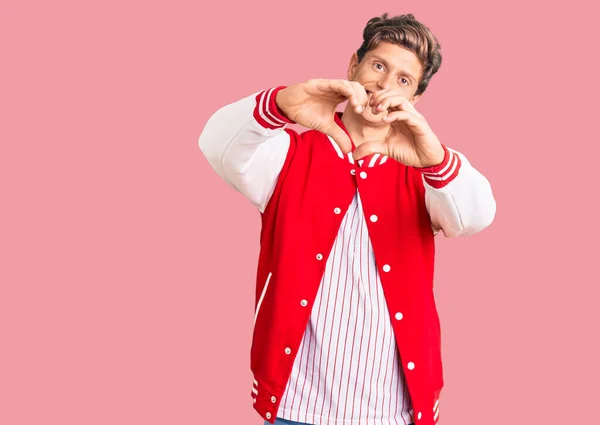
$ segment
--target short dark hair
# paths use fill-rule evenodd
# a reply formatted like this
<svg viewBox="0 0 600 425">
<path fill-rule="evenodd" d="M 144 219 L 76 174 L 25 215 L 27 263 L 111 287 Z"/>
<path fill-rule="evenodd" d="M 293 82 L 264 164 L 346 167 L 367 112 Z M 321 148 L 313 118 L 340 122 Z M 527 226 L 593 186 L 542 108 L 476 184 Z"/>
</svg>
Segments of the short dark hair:
<svg viewBox="0 0 600 425">
<path fill-rule="evenodd" d="M 439 70 L 442 61 L 441 46 L 428 27 L 416 20 L 413 14 L 400 15 L 389 18 L 385 12 L 382 16 L 371 18 L 366 25 L 363 32 L 363 45 L 357 50 L 358 62 L 362 61 L 367 52 L 377 47 L 383 40 L 403 47 L 413 52 L 420 60 L 422 68 L 415 96 L 423 93 L 427 87 L 432 76 Z"/>
</svg>

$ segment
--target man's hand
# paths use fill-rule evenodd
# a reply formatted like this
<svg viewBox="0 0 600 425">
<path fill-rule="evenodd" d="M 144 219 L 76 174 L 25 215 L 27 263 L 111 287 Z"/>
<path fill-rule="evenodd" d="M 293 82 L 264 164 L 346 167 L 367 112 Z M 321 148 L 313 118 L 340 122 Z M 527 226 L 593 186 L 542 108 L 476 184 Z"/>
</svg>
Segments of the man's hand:
<svg viewBox="0 0 600 425">
<path fill-rule="evenodd" d="M 390 124 L 390 129 L 385 140 L 378 140 L 365 142 L 358 146 L 352 155 L 356 160 L 374 153 L 380 153 L 388 156 L 408 166 L 419 168 L 434 166 L 443 162 L 445 152 L 440 142 L 429 126 L 425 119 L 408 99 L 389 90 L 382 90 L 373 94 L 369 106 L 373 108 L 373 114 L 387 110 L 387 114 L 382 114 L 382 121 Z"/>
<path fill-rule="evenodd" d="M 358 82 L 339 79 L 311 79 L 305 82 L 289 86 L 279 91 L 275 100 L 278 106 L 290 120 L 308 128 L 317 130 L 332 137 L 344 153 L 352 152 L 352 143 L 348 135 L 334 122 L 334 116 L 337 105 L 347 100 L 354 106 L 357 113 L 362 113 L 367 106 L 368 96 L 363 86 Z"/>
</svg>

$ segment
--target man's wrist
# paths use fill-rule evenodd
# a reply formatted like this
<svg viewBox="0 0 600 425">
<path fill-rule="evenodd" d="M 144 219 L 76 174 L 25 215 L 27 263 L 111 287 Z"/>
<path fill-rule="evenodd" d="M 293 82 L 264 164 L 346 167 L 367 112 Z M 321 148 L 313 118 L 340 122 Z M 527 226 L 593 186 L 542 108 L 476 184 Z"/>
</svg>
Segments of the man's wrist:
<svg viewBox="0 0 600 425">
<path fill-rule="evenodd" d="M 278 96 L 282 90 L 286 90 L 287 86 L 280 86 L 275 89 L 272 98 L 273 101 L 271 107 L 274 114 L 277 114 L 278 118 L 282 119 L 289 123 L 294 123 L 285 112 L 280 105 L 281 105 L 281 101 L 277 101 Z M 278 97 L 281 99 L 281 96 Z"/>
<path fill-rule="evenodd" d="M 461 167 L 461 161 L 459 155 L 449 150 L 446 146 L 442 144 L 445 153 L 444 158 L 440 164 L 435 165 L 428 167 L 414 167 L 422 173 L 425 180 L 429 185 L 437 189 L 440 189 L 447 185 L 456 178 Z"/>
</svg>

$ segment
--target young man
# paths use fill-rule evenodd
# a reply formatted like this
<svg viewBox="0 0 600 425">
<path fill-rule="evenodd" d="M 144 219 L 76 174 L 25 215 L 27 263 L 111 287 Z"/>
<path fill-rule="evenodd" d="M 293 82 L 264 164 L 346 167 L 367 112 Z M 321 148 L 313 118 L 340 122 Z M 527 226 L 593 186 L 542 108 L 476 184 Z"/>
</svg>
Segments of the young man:
<svg viewBox="0 0 600 425">
<path fill-rule="evenodd" d="M 207 122 L 198 144 L 216 173 L 258 207 L 262 218 L 251 357 L 253 408 L 269 423 L 283 423 L 381 425 L 436 424 L 440 417 L 439 395 L 443 385 L 440 326 L 433 289 L 434 237 L 440 230 L 448 237 L 478 233 L 494 220 L 496 205 L 488 180 L 461 153 L 442 144 L 414 105 L 441 64 L 440 46 L 430 31 L 410 14 L 389 18 L 385 15 L 370 20 L 364 31 L 364 43 L 350 61 L 347 80 L 314 79 L 294 85 L 260 91 L 218 110 Z M 294 122 L 310 129 L 300 134 L 286 127 Z M 337 105 L 348 100 L 344 113 L 336 112 Z"/>
</svg>

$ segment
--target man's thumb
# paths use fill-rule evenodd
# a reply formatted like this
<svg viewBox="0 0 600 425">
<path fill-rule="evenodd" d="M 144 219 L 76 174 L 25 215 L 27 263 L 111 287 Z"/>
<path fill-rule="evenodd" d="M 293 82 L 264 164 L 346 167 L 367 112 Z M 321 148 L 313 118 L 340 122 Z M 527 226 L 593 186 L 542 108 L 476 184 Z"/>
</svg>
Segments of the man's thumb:
<svg viewBox="0 0 600 425">
<path fill-rule="evenodd" d="M 354 150 L 353 155 L 354 160 L 359 160 L 372 154 L 377 153 L 384 155 L 388 155 L 387 148 L 386 144 L 382 142 L 371 141 L 362 143 Z"/>
<path fill-rule="evenodd" d="M 338 145 L 344 154 L 352 151 L 352 144 L 351 140 L 345 131 L 334 122 L 322 131 L 332 137 L 337 145 Z"/>
</svg>

